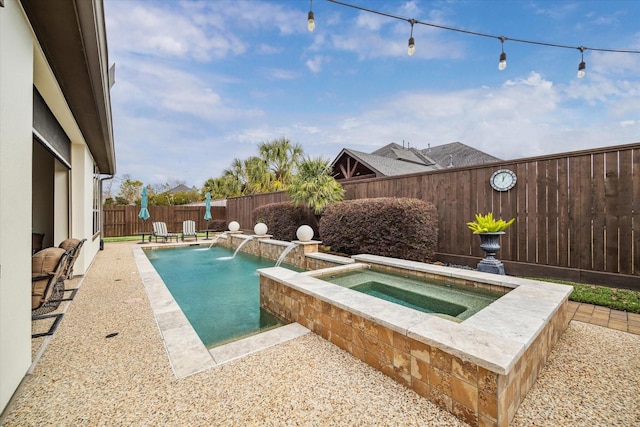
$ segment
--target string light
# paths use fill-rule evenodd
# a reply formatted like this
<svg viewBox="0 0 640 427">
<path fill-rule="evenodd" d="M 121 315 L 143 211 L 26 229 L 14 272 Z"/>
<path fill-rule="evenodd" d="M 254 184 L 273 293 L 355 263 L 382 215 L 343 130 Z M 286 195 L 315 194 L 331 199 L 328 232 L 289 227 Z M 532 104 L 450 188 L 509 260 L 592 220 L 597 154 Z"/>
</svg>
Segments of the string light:
<svg viewBox="0 0 640 427">
<path fill-rule="evenodd" d="M 578 67 L 577 78 L 581 79 L 581 78 L 585 77 L 586 73 L 586 64 L 584 61 L 584 56 L 583 58 L 585 47 L 581 46 L 577 49 L 579 49 L 581 53 L 581 61 Z"/>
<path fill-rule="evenodd" d="M 413 35 L 413 27 L 416 22 L 413 18 L 407 21 L 411 24 L 411 30 L 410 37 L 408 41 L 408 54 L 409 56 L 413 56 L 415 52 L 415 41 Z"/>
<path fill-rule="evenodd" d="M 498 69 L 501 71 L 507 68 L 507 62 L 506 60 L 507 58 L 505 51 L 504 53 L 504 42 L 507 38 L 503 36 L 500 37 L 502 53 L 500 54 L 499 61 Z"/>
<path fill-rule="evenodd" d="M 314 0 L 310 0 L 310 9 L 308 13 L 308 16 L 307 27 L 310 32 L 313 32 L 315 28 L 315 25 L 314 14 L 312 10 L 312 1 Z"/>
<path fill-rule="evenodd" d="M 337 0 L 326 0 L 329 2 L 359 10 L 409 22 L 411 25 L 411 34 L 408 45 L 408 54 L 412 56 L 415 52 L 415 42 L 413 36 L 413 25 L 419 24 L 431 27 L 463 33 L 470 35 L 496 39 L 501 41 L 502 47 L 498 69 L 503 71 L 506 67 L 506 54 L 503 47 L 506 40 L 513 42 L 568 49 L 577 49 L 581 51 L 582 57 L 580 64 L 579 63 L 577 78 L 583 78 L 586 74 L 586 65 L 584 61 L 583 54 L 585 50 L 620 53 L 627 53 L 640 54 L 639 50 L 630 50 L 588 47 L 578 46 L 580 47 L 531 40 L 512 38 L 460 29 L 407 18 L 383 12 L 354 5 Z M 308 28 L 311 32 L 315 26 L 313 17 L 313 13 L 310 9 L 308 21 Z"/>
</svg>

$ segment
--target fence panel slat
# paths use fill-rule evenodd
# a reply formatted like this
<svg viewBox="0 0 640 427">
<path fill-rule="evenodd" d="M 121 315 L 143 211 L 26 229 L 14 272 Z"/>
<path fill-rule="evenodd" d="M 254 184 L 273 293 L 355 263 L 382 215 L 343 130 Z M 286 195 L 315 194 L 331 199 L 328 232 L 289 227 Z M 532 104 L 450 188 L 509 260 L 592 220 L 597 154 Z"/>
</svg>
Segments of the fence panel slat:
<svg viewBox="0 0 640 427">
<path fill-rule="evenodd" d="M 619 223 L 619 259 L 620 273 L 627 274 L 633 274 L 633 210 L 634 206 L 633 191 L 624 191 L 623 188 L 633 188 L 633 150 L 628 150 L 619 152 L 619 174 L 618 191 Z"/>
<path fill-rule="evenodd" d="M 633 214 L 632 221 L 633 227 L 631 232 L 633 247 L 632 265 L 631 268 L 633 274 L 640 275 L 640 243 L 638 243 L 640 240 L 640 164 L 640 147 L 636 147 L 633 151 L 633 175 L 632 196 L 633 200 L 632 209 Z"/>
<path fill-rule="evenodd" d="M 619 182 L 620 184 L 619 174 L 618 153 L 605 153 L 604 193 L 604 201 L 606 214 L 605 219 L 606 240 L 605 241 L 605 271 L 612 272 L 616 272 L 620 270 L 619 265 L 619 223 L 621 206 L 619 204 Z"/>
<path fill-rule="evenodd" d="M 570 226 L 569 221 L 569 159 L 558 159 L 557 165 L 558 169 L 557 176 L 558 217 L 557 225 L 558 241 L 558 261 L 557 265 L 562 266 L 569 266 L 569 233 L 568 231 Z"/>
<path fill-rule="evenodd" d="M 591 264 L 583 264 L 585 269 L 592 269 L 605 271 L 606 237 L 606 211 L 604 197 L 605 167 L 605 153 L 599 153 L 592 156 L 593 161 L 592 184 L 590 194 L 591 199 L 592 243 L 592 248 L 593 258 Z"/>
<path fill-rule="evenodd" d="M 546 213 L 547 217 L 547 223 L 546 227 L 547 231 L 547 264 L 557 266 L 558 264 L 558 189 L 558 183 L 557 179 L 558 167 L 558 159 L 551 159 L 547 164 L 547 188 L 546 195 L 547 209 Z"/>
<path fill-rule="evenodd" d="M 549 243 L 548 239 L 541 240 L 537 238 L 537 236 L 548 235 L 548 201 L 549 179 L 548 174 L 549 164 L 549 160 L 545 161 L 539 161 L 537 165 L 537 170 L 538 174 L 537 181 L 537 198 L 536 202 L 537 210 L 536 216 L 537 220 L 536 228 L 537 228 L 536 238 L 537 256 L 537 262 L 541 264 L 549 264 Z"/>
</svg>

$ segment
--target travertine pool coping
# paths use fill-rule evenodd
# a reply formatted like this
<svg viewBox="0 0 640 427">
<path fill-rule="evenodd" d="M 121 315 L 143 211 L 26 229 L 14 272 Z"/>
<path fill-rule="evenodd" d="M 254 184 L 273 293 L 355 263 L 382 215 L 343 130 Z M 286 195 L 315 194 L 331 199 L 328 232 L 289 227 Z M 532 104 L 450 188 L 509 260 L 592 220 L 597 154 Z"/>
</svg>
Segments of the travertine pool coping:
<svg viewBox="0 0 640 427">
<path fill-rule="evenodd" d="M 133 247 L 133 254 L 146 292 L 174 374 L 178 378 L 183 378 L 286 341 L 294 339 L 311 331 L 296 322 L 220 346 L 210 349 L 206 348 L 145 254 L 142 247 Z M 167 245 L 167 244 L 146 246 L 145 249 L 163 248 L 189 245 L 194 246 L 193 241 L 188 244 Z M 207 242 L 199 243 L 198 246 L 209 246 Z"/>
<path fill-rule="evenodd" d="M 348 309 L 364 318 L 381 324 L 392 330 L 443 350 L 497 373 L 506 374 L 510 372 L 519 358 L 538 335 L 548 321 L 567 299 L 572 290 L 570 286 L 506 276 L 370 255 L 357 255 L 352 257 L 357 263 L 320 270 L 297 273 L 281 267 L 264 268 L 259 270 L 260 274 L 283 283 L 305 293 L 310 293 L 343 309 Z M 464 280 L 511 288 L 512 290 L 485 308 L 461 323 L 452 322 L 434 315 L 410 309 L 321 280 L 313 276 L 325 274 L 329 271 L 336 272 L 367 267 L 368 263 L 408 269 Z"/>
</svg>

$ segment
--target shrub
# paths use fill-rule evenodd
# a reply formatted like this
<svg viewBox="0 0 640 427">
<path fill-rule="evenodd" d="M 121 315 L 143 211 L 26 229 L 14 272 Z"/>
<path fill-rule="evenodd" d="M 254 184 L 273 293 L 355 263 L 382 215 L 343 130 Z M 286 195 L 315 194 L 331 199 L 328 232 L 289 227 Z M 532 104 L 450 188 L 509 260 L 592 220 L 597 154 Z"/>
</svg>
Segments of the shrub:
<svg viewBox="0 0 640 427">
<path fill-rule="evenodd" d="M 418 199 L 404 198 L 375 198 L 353 200 L 335 203 L 326 208 L 319 224 L 320 235 L 324 245 L 330 246 L 332 251 L 353 255 L 363 253 L 425 262 L 433 260 L 437 247 L 437 211 L 433 204 Z"/>
<path fill-rule="evenodd" d="M 227 229 L 227 224 L 225 220 L 210 220 L 208 224 L 207 228 L 214 231 L 219 232 L 226 231 Z"/>
<path fill-rule="evenodd" d="M 268 234 L 272 235 L 274 239 L 280 240 L 291 241 L 297 239 L 296 232 L 298 227 L 305 224 L 311 226 L 314 230 L 314 236 L 317 238 L 319 234 L 318 231 L 317 220 L 311 211 L 307 208 L 303 206 L 295 206 L 290 202 L 285 202 L 281 203 L 275 203 L 264 205 L 253 210 L 252 217 L 254 220 L 254 224 L 258 222 L 262 222 L 266 224 L 268 228 Z"/>
</svg>

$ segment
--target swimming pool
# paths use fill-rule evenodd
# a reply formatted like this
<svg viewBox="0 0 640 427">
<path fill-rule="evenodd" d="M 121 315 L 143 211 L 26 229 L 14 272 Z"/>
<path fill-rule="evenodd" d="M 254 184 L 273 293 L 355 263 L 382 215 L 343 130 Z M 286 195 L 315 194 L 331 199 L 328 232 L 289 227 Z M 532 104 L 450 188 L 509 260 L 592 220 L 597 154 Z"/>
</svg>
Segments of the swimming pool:
<svg viewBox="0 0 640 427">
<path fill-rule="evenodd" d="M 435 280 L 422 280 L 415 277 L 372 270 L 367 269 L 320 276 L 317 278 L 360 292 L 427 313 L 433 313 L 447 319 L 459 322 L 470 317 L 505 294 L 487 289 L 476 288 Z"/>
<path fill-rule="evenodd" d="M 223 247 L 214 246 L 209 249 L 189 247 L 167 249 L 147 250 L 145 254 L 161 278 L 206 347 L 210 348 L 283 325 L 276 317 L 260 308 L 259 293 L 259 278 L 256 269 L 274 266 L 274 260 L 258 257 L 241 252 L 232 258 L 233 250 Z"/>
</svg>

